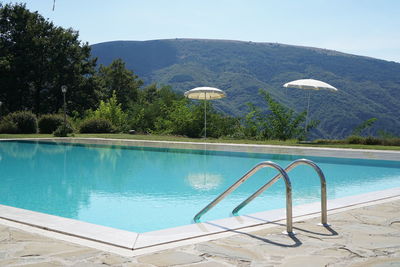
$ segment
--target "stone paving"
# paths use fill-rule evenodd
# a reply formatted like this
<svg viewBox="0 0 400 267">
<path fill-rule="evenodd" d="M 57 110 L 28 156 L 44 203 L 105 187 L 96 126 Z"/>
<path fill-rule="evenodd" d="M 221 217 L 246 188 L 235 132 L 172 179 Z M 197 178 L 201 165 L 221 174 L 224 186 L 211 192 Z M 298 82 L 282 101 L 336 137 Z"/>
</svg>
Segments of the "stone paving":
<svg viewBox="0 0 400 267">
<path fill-rule="evenodd" d="M 317 225 L 319 218 L 294 223 L 296 235 L 291 237 L 280 234 L 285 229 L 284 225 L 248 233 L 240 233 L 227 237 L 211 241 L 189 245 L 134 257 L 124 257 L 98 250 L 45 237 L 2 225 L 0 225 L 0 266 L 79 266 L 135 266 L 139 267 L 154 266 L 214 267 L 233 266 L 249 266 L 253 267 L 282 266 L 376 266 L 384 267 L 393 266 L 400 266 L 400 200 L 354 209 L 330 215 L 328 220 L 333 226 L 326 228 Z"/>
</svg>

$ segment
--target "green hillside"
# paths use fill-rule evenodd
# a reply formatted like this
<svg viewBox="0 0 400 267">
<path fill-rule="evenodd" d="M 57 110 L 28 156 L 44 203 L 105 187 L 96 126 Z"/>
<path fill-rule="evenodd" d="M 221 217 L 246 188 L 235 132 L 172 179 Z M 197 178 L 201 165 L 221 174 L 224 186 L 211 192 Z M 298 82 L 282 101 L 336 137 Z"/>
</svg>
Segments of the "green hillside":
<svg viewBox="0 0 400 267">
<path fill-rule="evenodd" d="M 292 80 L 310 78 L 326 81 L 340 90 L 336 93 L 321 91 L 311 91 L 311 99 L 310 112 L 312 119 L 320 120 L 320 126 L 313 132 L 314 137 L 341 138 L 349 135 L 354 127 L 367 119 L 374 117 L 379 118 L 371 130 L 372 135 L 380 129 L 400 136 L 400 64 L 371 58 L 352 55 L 329 50 L 272 43 L 261 43 L 219 40 L 184 39 L 172 39 L 170 40 L 138 41 L 117 41 L 92 45 L 92 55 L 98 58 L 99 63 L 107 65 L 117 58 L 122 58 L 128 67 L 141 77 L 146 82 L 170 85 L 176 90 L 182 92 L 200 86 L 214 86 L 226 91 L 228 98 L 213 102 L 217 108 L 229 114 L 240 115 L 247 111 L 246 102 L 252 102 L 258 105 L 264 105 L 258 93 L 259 88 L 267 89 L 275 99 L 298 111 L 306 110 L 308 91 L 282 88 L 283 84 Z"/>
</svg>

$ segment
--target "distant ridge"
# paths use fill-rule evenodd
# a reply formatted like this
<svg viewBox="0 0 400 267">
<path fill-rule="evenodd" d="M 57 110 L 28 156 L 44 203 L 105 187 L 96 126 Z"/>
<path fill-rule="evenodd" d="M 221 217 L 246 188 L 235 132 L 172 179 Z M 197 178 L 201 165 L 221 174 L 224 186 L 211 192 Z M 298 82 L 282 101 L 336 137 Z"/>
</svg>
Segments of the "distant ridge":
<svg viewBox="0 0 400 267">
<path fill-rule="evenodd" d="M 171 39 L 144 41 L 115 41 L 96 44 L 92 45 L 92 55 L 98 58 L 99 63 L 107 65 L 117 58 L 122 58 L 130 69 L 140 76 L 147 84 L 152 83 L 171 85 L 174 90 L 181 92 L 199 86 L 214 86 L 225 90 L 228 95 L 227 99 L 215 101 L 217 108 L 229 114 L 239 115 L 246 113 L 246 102 L 252 102 L 258 105 L 265 105 L 257 93 L 260 88 L 266 89 L 279 101 L 297 111 L 305 110 L 307 92 L 297 89 L 286 89 L 281 86 L 285 83 L 294 79 L 311 78 L 322 80 L 331 84 L 339 89 L 338 93 L 313 91 L 311 95 L 311 117 L 321 121 L 318 129 L 314 131 L 314 137 L 341 138 L 349 135 L 354 127 L 365 120 L 374 117 L 379 118 L 371 130 L 371 134 L 376 134 L 378 130 L 384 130 L 400 136 L 400 64 L 383 60 L 349 54 L 327 49 L 272 43 L 207 39 L 178 39 Z"/>
</svg>

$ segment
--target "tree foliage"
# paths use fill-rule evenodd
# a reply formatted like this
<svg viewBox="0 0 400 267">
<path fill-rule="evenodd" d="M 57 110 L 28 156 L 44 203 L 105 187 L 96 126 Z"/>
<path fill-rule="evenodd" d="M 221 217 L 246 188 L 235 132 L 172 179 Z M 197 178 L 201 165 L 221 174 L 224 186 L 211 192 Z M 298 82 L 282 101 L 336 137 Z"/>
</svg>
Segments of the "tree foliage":
<svg viewBox="0 0 400 267">
<path fill-rule="evenodd" d="M 233 136 L 238 123 L 238 119 L 217 112 L 213 107 L 212 102 L 208 101 L 199 101 L 195 102 L 187 99 L 180 99 L 173 102 L 172 106 L 164 106 L 163 112 L 165 115 L 161 117 L 158 117 L 155 123 L 155 128 L 156 132 L 177 135 L 182 135 L 196 138 L 204 136 L 205 132 L 204 118 L 205 106 L 206 104 L 207 118 L 207 137 L 218 138 L 224 136 Z"/>
<path fill-rule="evenodd" d="M 95 94 L 96 87 L 92 77 L 96 60 L 90 58 L 90 47 L 78 40 L 78 33 L 71 29 L 64 29 L 55 25 L 36 12 L 30 12 L 24 4 L 7 4 L 0 7 L 0 86 L 1 90 L 0 99 L 3 103 L 3 108 L 10 112 L 18 110 L 31 110 L 38 114 L 53 113 L 62 107 L 62 94 L 60 89 L 63 84 L 68 86 L 68 99 L 74 99 L 67 104 L 71 110 L 82 111 L 95 105 L 97 101 Z"/>
<path fill-rule="evenodd" d="M 134 75 L 134 73 L 126 68 L 125 63 L 120 59 L 116 59 L 108 66 L 101 65 L 96 76 L 99 83 L 102 98 L 105 99 L 112 97 L 112 94 L 115 92 L 118 102 L 120 103 L 123 110 L 127 109 L 131 103 L 137 101 L 139 88 L 143 85 L 143 81 L 139 79 L 137 75 Z"/>
<path fill-rule="evenodd" d="M 183 96 L 173 92 L 171 88 L 167 86 L 163 86 L 158 88 L 156 84 L 152 84 L 139 91 L 137 101 L 131 104 L 129 111 L 130 124 L 131 128 L 137 131 L 145 133 L 151 133 L 156 129 L 155 125 L 158 118 L 166 116 L 167 109 L 172 108 L 175 101 L 183 99 Z"/>
<path fill-rule="evenodd" d="M 268 92 L 264 90 L 260 90 L 260 95 L 262 95 L 267 105 L 268 109 L 266 113 L 263 113 L 260 108 L 257 107 L 250 103 L 248 106 L 250 110 L 244 118 L 243 128 L 244 134 L 247 137 L 259 139 L 275 139 L 279 140 L 296 139 L 302 139 L 305 135 L 305 130 L 303 126 L 301 126 L 304 122 L 306 113 L 295 114 L 294 111 L 286 107 L 273 99 Z"/>
<path fill-rule="evenodd" d="M 372 127 L 373 125 L 377 120 L 377 118 L 370 118 L 361 123 L 355 127 L 352 133 L 352 135 L 356 136 L 360 136 L 363 131 L 368 128 Z"/>
<path fill-rule="evenodd" d="M 127 114 L 122 110 L 121 103 L 119 103 L 117 99 L 116 93 L 117 92 L 113 91 L 111 98 L 105 101 L 101 100 L 98 108 L 94 111 L 89 110 L 87 113 L 87 118 L 99 118 L 108 120 L 118 131 L 126 131 L 128 127 L 127 126 Z"/>
</svg>

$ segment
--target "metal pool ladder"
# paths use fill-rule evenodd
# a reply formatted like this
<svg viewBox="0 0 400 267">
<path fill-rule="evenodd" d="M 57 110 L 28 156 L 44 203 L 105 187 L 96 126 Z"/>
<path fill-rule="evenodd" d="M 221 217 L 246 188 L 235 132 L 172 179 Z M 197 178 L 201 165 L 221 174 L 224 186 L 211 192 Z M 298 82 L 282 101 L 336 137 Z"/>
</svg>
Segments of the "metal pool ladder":
<svg viewBox="0 0 400 267">
<path fill-rule="evenodd" d="M 195 222 L 199 222 L 200 218 L 211 209 L 253 175 L 259 170 L 265 167 L 270 167 L 279 171 L 279 173 L 249 197 L 237 206 L 231 213 L 235 215 L 245 206 L 276 182 L 279 178 L 283 177 L 285 183 L 286 189 L 286 234 L 290 235 L 294 235 L 293 229 L 292 200 L 292 186 L 289 177 L 287 173 L 297 166 L 300 165 L 309 165 L 316 171 L 319 176 L 321 184 L 321 225 L 328 226 L 327 219 L 327 204 L 326 181 L 325 177 L 321 169 L 313 161 L 305 159 L 298 159 L 289 164 L 285 169 L 273 162 L 269 161 L 265 161 L 258 164 L 249 171 L 226 190 L 195 215 L 194 220 Z"/>
</svg>

